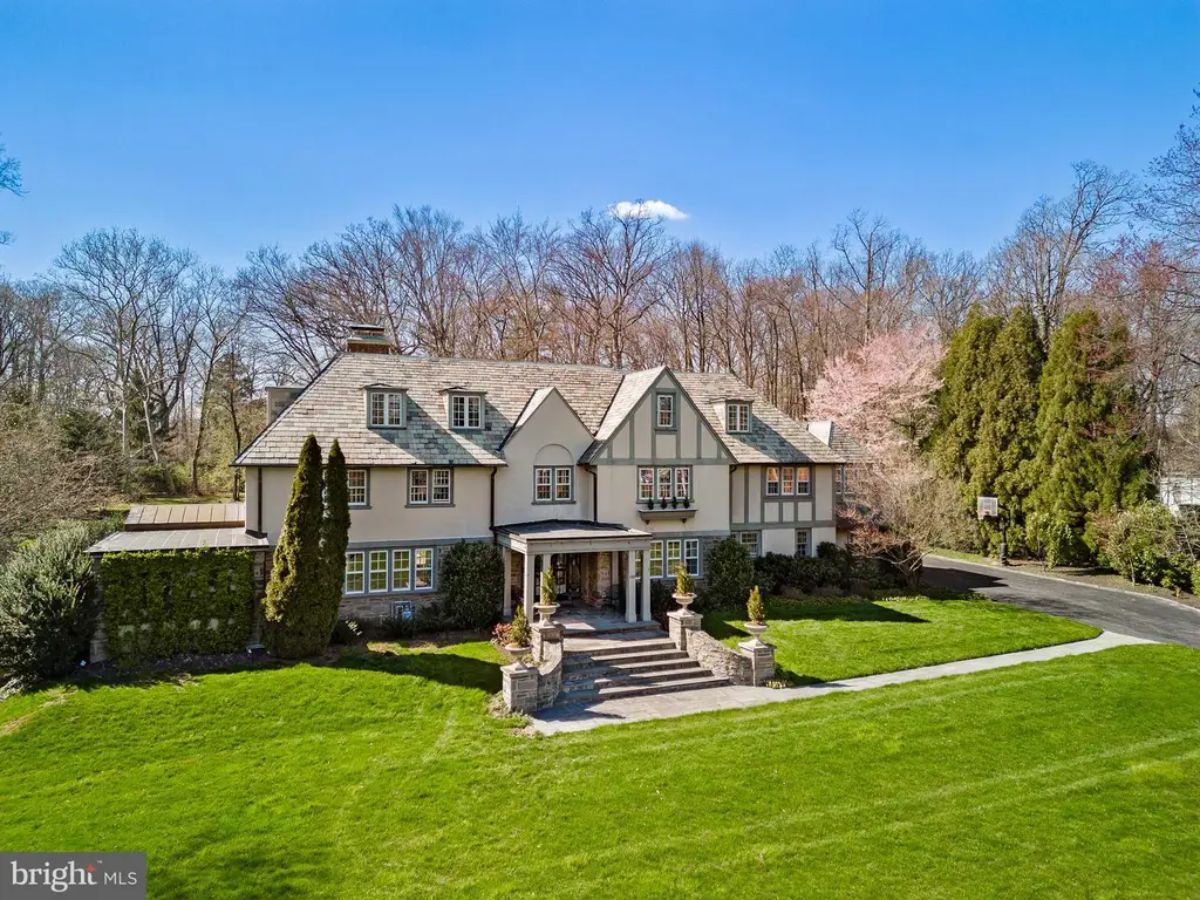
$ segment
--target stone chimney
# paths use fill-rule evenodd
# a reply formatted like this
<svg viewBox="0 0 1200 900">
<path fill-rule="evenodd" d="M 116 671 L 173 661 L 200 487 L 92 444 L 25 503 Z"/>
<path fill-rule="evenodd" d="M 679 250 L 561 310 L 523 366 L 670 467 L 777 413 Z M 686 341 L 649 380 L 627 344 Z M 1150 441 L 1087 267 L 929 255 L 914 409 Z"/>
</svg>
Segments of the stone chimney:
<svg viewBox="0 0 1200 900">
<path fill-rule="evenodd" d="M 829 420 L 807 421 L 807 430 L 820 441 L 827 446 L 831 445 L 833 434 L 833 422 Z"/>
<path fill-rule="evenodd" d="M 387 339 L 384 326 L 364 323 L 352 323 L 347 325 L 348 335 L 346 343 L 346 351 L 352 353 L 370 353 L 389 354 L 394 352 L 394 348 Z"/>
</svg>

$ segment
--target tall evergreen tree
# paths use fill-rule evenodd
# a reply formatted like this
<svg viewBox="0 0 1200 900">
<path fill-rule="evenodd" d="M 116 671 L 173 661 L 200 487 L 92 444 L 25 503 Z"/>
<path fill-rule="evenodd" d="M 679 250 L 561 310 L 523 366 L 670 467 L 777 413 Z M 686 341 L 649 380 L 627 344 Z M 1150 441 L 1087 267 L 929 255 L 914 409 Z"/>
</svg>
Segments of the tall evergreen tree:
<svg viewBox="0 0 1200 900">
<path fill-rule="evenodd" d="M 1145 445 L 1135 426 L 1134 396 L 1130 368 L 1131 351 L 1128 332 L 1123 325 L 1106 326 L 1094 309 L 1070 313 L 1053 336 L 1041 381 L 1037 426 L 1038 449 L 1025 475 L 1032 486 L 1026 505 L 1032 525 L 1055 539 L 1054 555 L 1063 560 L 1091 558 L 1098 546 L 1090 527 L 1090 516 L 1133 505 L 1148 493 L 1149 480 Z"/>
<path fill-rule="evenodd" d="M 321 541 L 324 566 L 324 585 L 321 601 L 326 611 L 328 624 L 327 639 L 331 634 L 336 623 L 345 575 L 345 555 L 348 547 L 350 524 L 349 494 L 345 459 L 335 438 L 330 450 L 325 471 L 325 507 L 323 516 Z"/>
<path fill-rule="evenodd" d="M 988 370 L 980 385 L 981 413 L 975 444 L 968 453 L 970 496 L 995 495 L 1008 512 L 1019 518 L 1030 489 L 1028 463 L 1034 457 L 1037 447 L 1036 417 L 1039 399 L 1039 380 L 1044 362 L 1034 317 L 1024 308 L 1017 308 L 999 330 L 991 350 Z"/>
<path fill-rule="evenodd" d="M 992 349 L 1003 323 L 999 317 L 986 316 L 976 308 L 972 308 L 962 326 L 951 339 L 939 371 L 942 383 L 937 396 L 938 417 L 932 438 L 933 460 L 940 474 L 958 481 L 963 487 L 964 503 L 968 498 L 968 486 L 972 481 L 970 453 L 978 441 L 985 396 L 984 384 L 992 366 Z"/>
<path fill-rule="evenodd" d="M 308 435 L 302 447 L 278 543 L 274 553 L 272 570 L 264 601 L 266 645 L 272 654 L 286 659 L 313 655 L 324 650 L 328 642 L 327 620 L 321 598 L 325 583 L 321 551 L 321 531 L 323 511 L 321 450 L 314 436 Z"/>
</svg>

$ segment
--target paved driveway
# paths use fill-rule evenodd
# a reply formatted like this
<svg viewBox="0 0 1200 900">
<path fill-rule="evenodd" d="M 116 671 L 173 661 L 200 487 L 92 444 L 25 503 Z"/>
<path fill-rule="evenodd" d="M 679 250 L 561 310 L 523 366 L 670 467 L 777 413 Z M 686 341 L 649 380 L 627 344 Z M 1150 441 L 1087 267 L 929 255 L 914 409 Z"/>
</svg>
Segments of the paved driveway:
<svg viewBox="0 0 1200 900">
<path fill-rule="evenodd" d="M 1053 578 L 1032 576 L 1011 570 L 938 557 L 926 557 L 924 578 L 930 585 L 959 590 L 973 590 L 996 600 L 1073 619 L 1112 631 L 1156 641 L 1172 642 L 1200 648 L 1200 610 L 1150 595 L 1140 595 L 1074 584 Z"/>
</svg>

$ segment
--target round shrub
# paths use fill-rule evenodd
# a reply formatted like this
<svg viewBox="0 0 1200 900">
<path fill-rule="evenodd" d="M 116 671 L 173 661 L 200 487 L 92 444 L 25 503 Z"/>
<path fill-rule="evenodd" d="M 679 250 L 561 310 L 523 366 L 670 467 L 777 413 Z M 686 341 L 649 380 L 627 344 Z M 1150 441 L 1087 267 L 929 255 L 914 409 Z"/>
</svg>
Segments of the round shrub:
<svg viewBox="0 0 1200 900">
<path fill-rule="evenodd" d="M 65 675 L 85 659 L 97 619 L 97 606 L 94 595 L 91 558 L 84 552 L 103 532 L 94 525 L 75 523 L 56 528 L 25 544 L 13 555 L 0 573 L 0 676 L 14 677 L 22 683 Z"/>
<path fill-rule="evenodd" d="M 441 573 L 441 588 L 443 595 L 443 611 L 453 628 L 480 628 L 489 626 L 498 618 L 503 600 L 503 560 L 499 548 L 492 544 L 478 543 L 465 543 L 456 545 L 443 555 Z"/>
<path fill-rule="evenodd" d="M 714 544 L 707 554 L 705 599 L 708 606 L 717 608 L 743 605 L 753 585 L 754 575 L 754 566 L 748 550 L 740 541 L 731 536 Z"/>
</svg>

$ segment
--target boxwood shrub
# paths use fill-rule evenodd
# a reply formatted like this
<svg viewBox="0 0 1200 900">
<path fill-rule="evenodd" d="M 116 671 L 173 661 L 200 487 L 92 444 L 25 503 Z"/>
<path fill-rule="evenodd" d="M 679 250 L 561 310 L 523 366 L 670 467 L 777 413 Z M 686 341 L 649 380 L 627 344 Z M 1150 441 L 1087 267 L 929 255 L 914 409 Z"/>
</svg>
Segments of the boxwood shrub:
<svg viewBox="0 0 1200 900">
<path fill-rule="evenodd" d="M 103 613 L 109 655 L 117 664 L 127 665 L 184 653 L 211 654 L 243 650 L 251 630 L 255 597 L 252 553 L 245 550 L 202 550 L 198 551 L 134 552 L 105 555 L 101 562 Z"/>
</svg>

